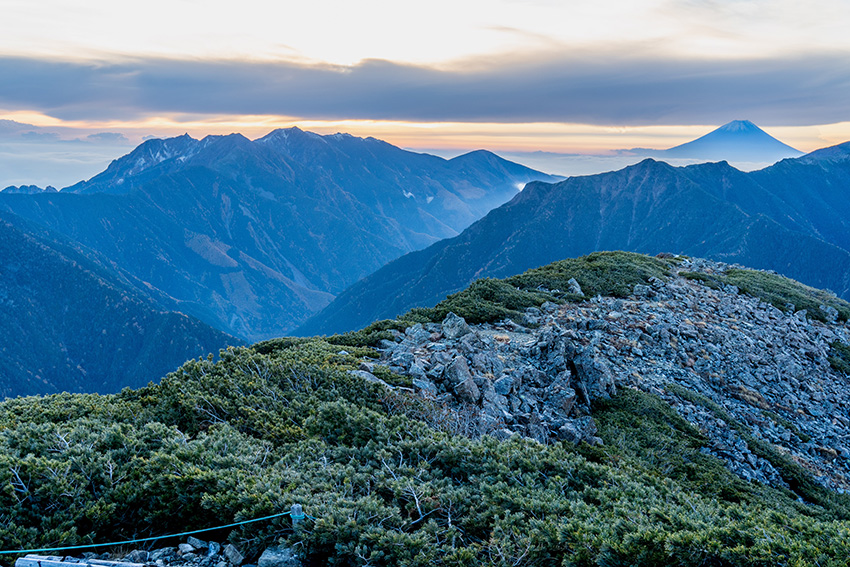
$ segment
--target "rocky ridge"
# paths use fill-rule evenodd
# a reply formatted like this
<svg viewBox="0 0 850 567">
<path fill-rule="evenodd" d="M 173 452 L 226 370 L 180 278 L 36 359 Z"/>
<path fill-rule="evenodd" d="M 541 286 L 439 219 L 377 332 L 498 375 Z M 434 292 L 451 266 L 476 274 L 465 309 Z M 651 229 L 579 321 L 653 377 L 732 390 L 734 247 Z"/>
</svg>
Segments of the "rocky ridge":
<svg viewBox="0 0 850 567">
<path fill-rule="evenodd" d="M 502 438 L 518 434 L 545 443 L 561 440 L 601 444 L 593 417 L 593 402 L 624 388 L 634 388 L 659 396 L 710 439 L 703 451 L 717 456 L 739 477 L 780 487 L 787 486 L 780 472 L 752 444 L 765 442 L 811 472 L 818 484 L 841 493 L 850 488 L 850 377 L 832 368 L 829 358 L 833 342 L 850 343 L 850 329 L 830 307 L 823 307 L 827 323 L 810 319 L 804 311 L 782 311 L 727 284 L 718 290 L 683 276 L 682 272 L 723 273 L 734 265 L 685 258 L 667 280 L 653 279 L 650 285 L 637 285 L 627 298 L 598 297 L 562 305 L 551 303 L 527 309 L 521 325 L 508 320 L 495 324 L 470 325 L 451 312 L 442 323 L 416 324 L 396 334 L 395 341 L 382 340 L 380 362 L 363 362 L 357 374 L 374 381 L 374 364 L 387 365 L 392 372 L 410 377 L 417 393 L 456 410 L 474 411 L 483 431 Z M 725 413 L 725 421 L 712 406 Z"/>
<path fill-rule="evenodd" d="M 134 549 L 128 553 L 119 551 L 102 553 L 86 552 L 79 556 L 31 556 L 18 560 L 19 567 L 29 566 L 33 562 L 57 567 L 60 563 L 72 567 L 76 565 L 94 567 L 162 567 L 169 566 L 192 567 L 302 567 L 302 562 L 297 552 L 287 546 L 275 546 L 265 549 L 259 556 L 255 564 L 247 563 L 245 557 L 240 549 L 229 543 L 223 544 L 213 541 L 206 541 L 190 536 L 186 541 L 175 547 L 166 547 L 149 550 L 141 549 Z"/>
</svg>

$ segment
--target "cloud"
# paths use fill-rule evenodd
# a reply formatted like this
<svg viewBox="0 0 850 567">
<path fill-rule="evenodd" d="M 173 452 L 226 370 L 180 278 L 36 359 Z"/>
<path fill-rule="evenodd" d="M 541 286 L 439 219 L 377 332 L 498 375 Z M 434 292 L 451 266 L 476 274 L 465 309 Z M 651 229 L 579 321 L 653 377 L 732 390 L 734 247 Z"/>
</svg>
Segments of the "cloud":
<svg viewBox="0 0 850 567">
<path fill-rule="evenodd" d="M 437 69 L 370 59 L 354 66 L 310 66 L 292 63 L 142 59 L 111 63 L 86 63 L 0 57 L 0 107 L 41 111 L 66 120 L 131 120 L 159 114 L 228 114 L 279 115 L 310 119 L 363 119 L 415 121 L 562 122 L 613 125 L 680 124 L 717 124 L 744 117 L 764 126 L 826 124 L 846 120 L 850 110 L 850 59 L 844 54 L 809 55 L 795 59 L 729 60 L 678 60 L 648 54 L 631 57 L 573 53 L 528 61 L 491 59 L 460 69 Z"/>
<path fill-rule="evenodd" d="M 51 132 L 46 132 L 28 131 L 20 135 L 21 138 L 27 141 L 34 142 L 55 142 L 60 140 L 60 136 L 58 134 Z"/>
<path fill-rule="evenodd" d="M 129 139 L 121 133 L 109 132 L 100 132 L 98 133 L 90 134 L 86 136 L 86 140 L 99 143 L 129 143 Z"/>
<path fill-rule="evenodd" d="M 33 129 L 35 126 L 10 120 L 0 119 L 0 135 L 17 134 Z"/>
</svg>

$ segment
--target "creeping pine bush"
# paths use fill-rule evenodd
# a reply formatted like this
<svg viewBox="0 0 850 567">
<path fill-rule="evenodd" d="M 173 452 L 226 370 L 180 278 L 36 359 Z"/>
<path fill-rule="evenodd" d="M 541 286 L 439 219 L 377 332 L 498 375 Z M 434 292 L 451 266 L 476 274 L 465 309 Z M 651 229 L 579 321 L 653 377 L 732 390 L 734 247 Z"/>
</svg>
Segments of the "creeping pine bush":
<svg viewBox="0 0 850 567">
<path fill-rule="evenodd" d="M 838 341 L 835 341 L 830 344 L 830 351 L 828 359 L 832 368 L 845 374 L 850 374 L 850 346 L 847 345 Z"/>
<path fill-rule="evenodd" d="M 563 260 L 504 279 L 487 278 L 475 281 L 467 289 L 449 296 L 433 308 L 416 308 L 401 317 L 401 321 L 420 322 L 440 322 L 450 311 L 472 323 L 492 322 L 506 318 L 518 319 L 526 308 L 541 305 L 547 301 L 562 303 L 599 295 L 621 297 L 629 296 L 636 284 L 648 284 L 652 278 L 664 279 L 668 276 L 674 260 L 657 258 L 634 253 L 618 252 L 597 252 L 579 258 Z M 569 292 L 569 280 L 574 278 L 578 282 L 584 295 L 577 295 Z"/>
<path fill-rule="evenodd" d="M 228 536 L 252 559 L 266 546 L 281 542 L 297 546 L 311 565 L 438 566 L 759 565 L 845 565 L 850 552 L 850 530 L 841 509 L 828 500 L 799 503 L 795 494 L 745 483 L 730 474 L 717 460 L 699 451 L 706 440 L 656 397 L 628 390 L 594 408 L 604 446 L 545 445 L 517 437 L 502 441 L 486 436 L 467 437 L 452 427 L 438 427 L 441 408 L 407 398 L 395 402 L 393 393 L 348 374 L 370 350 L 311 339 L 224 350 L 219 360 L 192 360 L 154 386 L 107 396 L 66 395 L 8 400 L 0 405 L 0 540 L 6 548 L 81 544 L 171 533 L 274 514 L 300 502 L 310 516 L 296 531 L 286 517 L 233 529 Z"/>
</svg>

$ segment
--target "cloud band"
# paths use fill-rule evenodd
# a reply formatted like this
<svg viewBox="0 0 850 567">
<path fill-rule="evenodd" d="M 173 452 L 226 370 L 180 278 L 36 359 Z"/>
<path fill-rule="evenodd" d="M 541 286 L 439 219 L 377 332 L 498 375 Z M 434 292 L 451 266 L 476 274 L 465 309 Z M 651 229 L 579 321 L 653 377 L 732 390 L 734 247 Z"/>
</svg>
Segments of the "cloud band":
<svg viewBox="0 0 850 567">
<path fill-rule="evenodd" d="M 789 126 L 832 123 L 847 120 L 850 115 L 850 58 L 836 55 L 812 55 L 792 60 L 675 60 L 647 57 L 553 56 L 530 63 L 492 60 L 460 70 L 440 70 L 371 59 L 349 67 L 259 62 L 140 59 L 103 63 L 55 61 L 8 57 L 0 58 L 0 106 L 10 110 L 37 110 L 65 120 L 132 120 L 158 114 L 247 114 L 279 115 L 310 119 L 364 119 L 413 121 L 498 122 L 562 122 L 613 125 L 686 124 L 717 124 L 736 118 L 748 118 L 760 124 Z"/>
</svg>

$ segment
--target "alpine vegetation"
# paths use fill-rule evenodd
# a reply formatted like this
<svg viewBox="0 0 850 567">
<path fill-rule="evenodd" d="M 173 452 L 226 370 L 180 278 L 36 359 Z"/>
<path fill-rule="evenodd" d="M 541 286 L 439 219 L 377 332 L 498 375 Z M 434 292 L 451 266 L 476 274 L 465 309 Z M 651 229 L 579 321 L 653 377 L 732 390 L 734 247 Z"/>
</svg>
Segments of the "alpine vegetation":
<svg viewBox="0 0 850 567">
<path fill-rule="evenodd" d="M 169 534 L 283 513 L 300 503 L 306 515 L 299 523 L 284 515 L 212 534 L 236 553 L 200 551 L 194 544 L 154 552 L 161 563 L 203 564 L 205 553 L 225 566 L 258 559 L 265 566 L 274 552 L 302 565 L 755 565 L 844 565 L 850 550 L 848 379 L 848 303 L 771 273 L 690 258 L 604 253 L 556 263 L 507 280 L 485 280 L 429 309 L 418 309 L 353 333 L 323 338 L 282 338 L 222 351 L 219 360 L 193 359 L 155 385 L 105 396 L 70 394 L 8 400 L 0 405 L 0 538 L 7 549 L 87 544 Z"/>
</svg>

